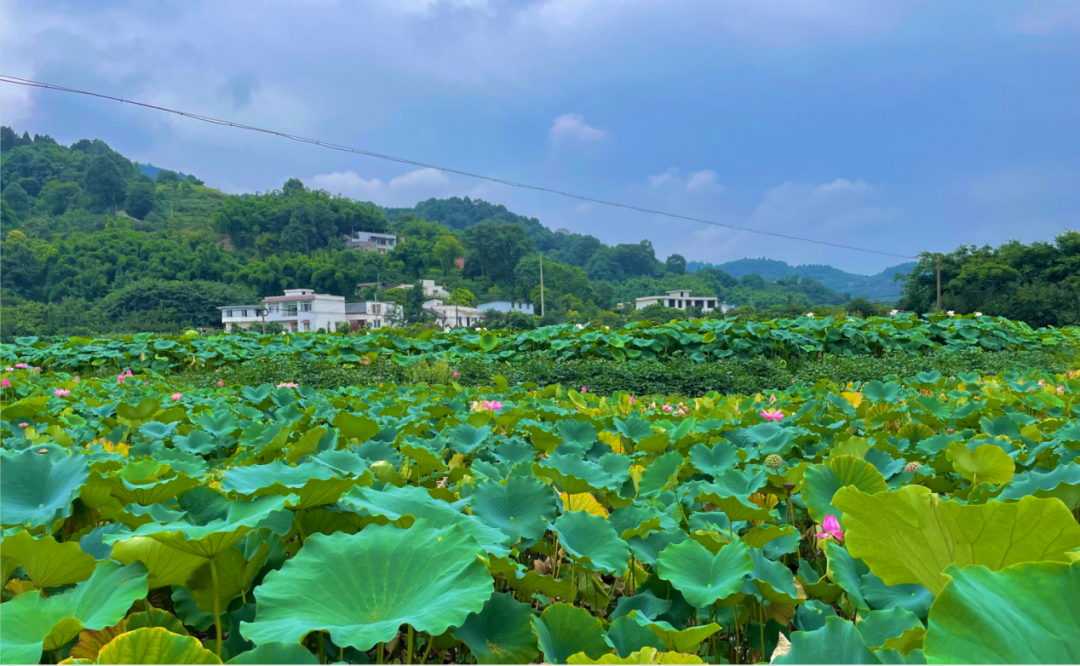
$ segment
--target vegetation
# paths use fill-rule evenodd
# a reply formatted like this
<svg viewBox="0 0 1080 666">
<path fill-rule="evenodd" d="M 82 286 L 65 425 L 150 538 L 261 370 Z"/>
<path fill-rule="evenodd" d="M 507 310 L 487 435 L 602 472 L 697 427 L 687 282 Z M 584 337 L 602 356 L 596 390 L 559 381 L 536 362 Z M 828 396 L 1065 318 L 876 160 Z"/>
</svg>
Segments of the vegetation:
<svg viewBox="0 0 1080 666">
<path fill-rule="evenodd" d="M 729 319 L 717 320 L 674 321 L 658 326 L 643 321 L 618 330 L 566 324 L 519 332 L 458 329 L 449 330 L 427 329 L 414 338 L 404 337 L 400 329 L 379 329 L 359 335 L 328 334 L 262 335 L 252 333 L 202 337 L 192 330 L 180 336 L 156 336 L 145 333 L 113 340 L 77 338 L 51 343 L 28 336 L 0 346 L 0 357 L 6 364 L 24 363 L 56 369 L 118 368 L 131 367 L 162 373 L 184 369 L 209 369 L 248 360 L 323 359 L 352 364 L 388 357 L 401 366 L 473 358 L 487 361 L 537 359 L 560 362 L 592 358 L 634 364 L 658 359 L 683 358 L 698 364 L 729 358 L 748 359 L 765 357 L 779 359 L 818 358 L 825 354 L 848 357 L 879 356 L 890 352 L 912 354 L 940 351 L 951 354 L 969 351 L 1011 352 L 1033 350 L 1076 352 L 1080 339 L 1080 328 L 1034 330 L 1022 323 L 991 317 L 916 316 L 899 315 L 864 319 L 801 318 L 758 322 Z M 421 303 L 406 301 L 405 314 Z"/>
<path fill-rule="evenodd" d="M 848 292 L 855 296 L 878 302 L 883 301 L 895 301 L 901 294 L 901 284 L 895 280 L 896 274 L 908 274 L 915 265 L 914 261 L 890 267 L 875 275 L 869 276 L 850 273 L 827 265 L 813 264 L 792 266 L 783 261 L 764 258 L 746 258 L 715 265 L 702 262 L 688 262 L 687 271 L 695 271 L 708 267 L 722 271 L 738 278 L 753 274 L 772 282 L 793 276 L 810 278 L 837 292 Z"/>
<path fill-rule="evenodd" d="M 301 385 L 188 385 L 180 378 L 138 373 L 95 379 L 21 368 L 3 372 L 0 523 L 4 526 L 3 656 L 11 663 L 220 663 L 759 663 L 1074 663 L 1077 659 L 1080 528 L 1080 426 L 1075 417 L 1080 378 L 1031 370 L 987 376 L 924 371 L 908 379 L 839 385 L 823 381 L 752 395 L 704 394 L 686 401 L 636 392 L 601 396 L 577 386 L 461 387 L 445 362 L 415 372 L 443 383 L 315 389 Z"/>
</svg>

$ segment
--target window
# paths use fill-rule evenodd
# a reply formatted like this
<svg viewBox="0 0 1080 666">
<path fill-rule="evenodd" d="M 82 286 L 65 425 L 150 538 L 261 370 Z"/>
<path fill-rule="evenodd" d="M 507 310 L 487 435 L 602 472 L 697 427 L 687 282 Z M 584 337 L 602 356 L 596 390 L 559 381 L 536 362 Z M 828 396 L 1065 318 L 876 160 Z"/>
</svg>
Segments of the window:
<svg viewBox="0 0 1080 666">
<path fill-rule="evenodd" d="M 303 322 L 303 330 L 306 331 L 310 331 L 310 323 L 308 322 Z"/>
<path fill-rule="evenodd" d="M 674 308 L 675 306 L 675 299 L 669 299 L 668 306 Z"/>
<path fill-rule="evenodd" d="M 312 309 L 312 305 L 310 301 L 305 301 L 300 303 L 299 310 L 305 312 L 310 312 Z"/>
<path fill-rule="evenodd" d="M 708 307 L 711 308 L 715 308 L 716 304 L 716 301 L 714 300 L 709 300 L 708 303 Z"/>
<path fill-rule="evenodd" d="M 224 312 L 224 316 L 227 317 L 231 318 L 233 315 L 233 311 L 231 310 L 225 310 Z"/>
</svg>

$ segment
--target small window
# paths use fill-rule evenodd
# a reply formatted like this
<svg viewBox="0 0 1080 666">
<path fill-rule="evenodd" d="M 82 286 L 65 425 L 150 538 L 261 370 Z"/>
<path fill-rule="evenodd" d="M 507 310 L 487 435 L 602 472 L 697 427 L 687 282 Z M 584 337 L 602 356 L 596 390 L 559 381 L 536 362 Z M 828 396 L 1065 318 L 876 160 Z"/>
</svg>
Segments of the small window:
<svg viewBox="0 0 1080 666">
<path fill-rule="evenodd" d="M 300 311 L 308 312 L 312 309 L 310 301 L 301 302 L 299 307 Z"/>
</svg>

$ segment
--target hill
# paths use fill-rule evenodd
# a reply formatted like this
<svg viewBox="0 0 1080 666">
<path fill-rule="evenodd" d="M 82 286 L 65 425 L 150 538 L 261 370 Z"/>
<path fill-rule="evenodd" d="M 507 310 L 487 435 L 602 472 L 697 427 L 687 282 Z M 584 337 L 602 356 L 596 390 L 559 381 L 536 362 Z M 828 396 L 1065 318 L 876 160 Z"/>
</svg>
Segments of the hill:
<svg viewBox="0 0 1080 666">
<path fill-rule="evenodd" d="M 847 272 L 828 265 L 810 264 L 793 266 L 783 261 L 764 258 L 746 258 L 719 264 L 711 264 L 700 262 L 688 262 L 686 271 L 691 272 L 707 266 L 723 271 L 737 277 L 752 274 L 757 274 L 770 281 L 774 281 L 791 276 L 809 277 L 836 291 L 848 292 L 854 296 L 874 301 L 894 301 L 900 298 L 903 283 L 893 280 L 896 274 L 908 275 L 915 266 L 917 262 L 910 262 L 890 267 L 875 275 L 864 275 Z"/>
</svg>

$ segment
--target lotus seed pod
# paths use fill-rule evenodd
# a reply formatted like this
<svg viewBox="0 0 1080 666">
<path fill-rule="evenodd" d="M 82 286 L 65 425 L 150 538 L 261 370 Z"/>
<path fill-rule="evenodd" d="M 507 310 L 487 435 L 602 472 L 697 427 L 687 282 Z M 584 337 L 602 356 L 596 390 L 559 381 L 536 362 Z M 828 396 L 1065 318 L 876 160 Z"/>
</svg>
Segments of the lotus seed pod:
<svg viewBox="0 0 1080 666">
<path fill-rule="evenodd" d="M 783 459 L 778 454 L 772 454 L 767 456 L 764 463 L 766 468 L 772 470 L 776 470 L 780 469 L 783 463 Z"/>
<path fill-rule="evenodd" d="M 919 468 L 921 466 L 919 462 L 910 462 L 905 465 L 904 470 L 905 474 L 906 473 L 914 474 Z"/>
</svg>

